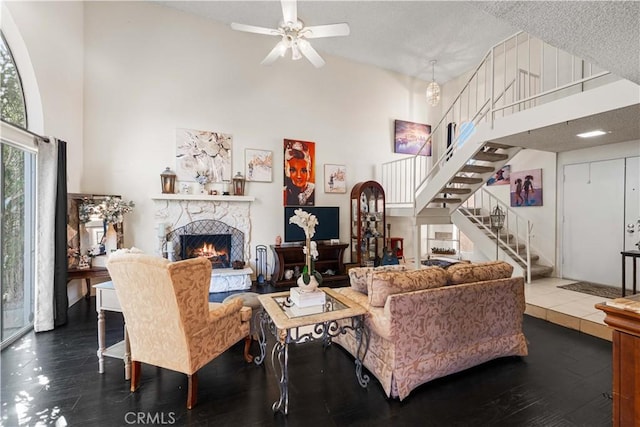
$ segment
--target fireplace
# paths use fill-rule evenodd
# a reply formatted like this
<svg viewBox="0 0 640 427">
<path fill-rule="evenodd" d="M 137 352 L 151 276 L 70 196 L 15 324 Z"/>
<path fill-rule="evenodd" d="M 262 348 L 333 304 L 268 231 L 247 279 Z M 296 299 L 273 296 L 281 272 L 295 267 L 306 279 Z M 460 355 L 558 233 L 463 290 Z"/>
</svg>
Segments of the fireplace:
<svg viewBox="0 0 640 427">
<path fill-rule="evenodd" d="M 181 248 L 180 258 L 183 259 L 199 257 L 203 257 L 210 260 L 213 268 L 231 268 L 231 262 L 230 256 L 231 252 L 231 234 L 185 234 L 180 236 L 180 250 Z"/>
<path fill-rule="evenodd" d="M 166 241 L 171 242 L 174 250 L 174 256 L 179 260 L 197 257 L 205 257 L 211 261 L 213 269 L 230 269 L 234 261 L 244 261 L 243 251 L 244 247 L 244 233 L 237 229 L 223 222 L 215 220 L 198 220 L 174 229 L 166 235 Z"/>
</svg>

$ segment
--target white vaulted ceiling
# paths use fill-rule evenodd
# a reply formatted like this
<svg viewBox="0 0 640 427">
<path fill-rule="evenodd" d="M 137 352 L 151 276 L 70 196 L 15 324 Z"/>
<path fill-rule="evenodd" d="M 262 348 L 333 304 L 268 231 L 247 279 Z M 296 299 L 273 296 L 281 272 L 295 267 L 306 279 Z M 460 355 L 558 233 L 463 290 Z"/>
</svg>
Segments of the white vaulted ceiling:
<svg viewBox="0 0 640 427">
<path fill-rule="evenodd" d="M 546 41 L 550 44 L 582 57 L 624 78 L 640 84 L 640 1 L 503 1 L 481 2 L 451 1 L 311 1 L 299 0 L 298 15 L 307 25 L 346 22 L 352 27 L 350 37 L 315 39 L 312 44 L 319 52 L 335 55 L 426 80 L 431 80 L 430 60 L 437 60 L 436 80 L 442 83 L 457 77 L 477 65 L 489 48 L 519 30 L 523 30 Z M 233 22 L 275 28 L 281 19 L 280 1 L 158 1 L 157 3 L 199 15 L 220 23 L 229 24 Z M 263 59 L 256 57 L 256 65 Z"/>
</svg>

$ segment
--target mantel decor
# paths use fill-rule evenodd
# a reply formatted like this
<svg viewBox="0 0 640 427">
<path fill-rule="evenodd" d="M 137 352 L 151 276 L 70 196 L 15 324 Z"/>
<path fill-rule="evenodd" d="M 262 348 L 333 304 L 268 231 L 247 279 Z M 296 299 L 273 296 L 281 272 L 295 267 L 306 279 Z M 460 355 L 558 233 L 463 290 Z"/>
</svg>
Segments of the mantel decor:
<svg viewBox="0 0 640 427">
<path fill-rule="evenodd" d="M 289 223 L 297 225 L 303 229 L 305 233 L 305 246 L 302 248 L 305 255 L 305 264 L 301 274 L 297 281 L 298 286 L 304 292 L 314 292 L 322 282 L 322 275 L 315 270 L 314 262 L 318 256 L 317 243 L 311 240 L 315 233 L 315 228 L 318 223 L 317 217 L 301 209 L 296 209 L 293 216 L 289 219 Z"/>
</svg>

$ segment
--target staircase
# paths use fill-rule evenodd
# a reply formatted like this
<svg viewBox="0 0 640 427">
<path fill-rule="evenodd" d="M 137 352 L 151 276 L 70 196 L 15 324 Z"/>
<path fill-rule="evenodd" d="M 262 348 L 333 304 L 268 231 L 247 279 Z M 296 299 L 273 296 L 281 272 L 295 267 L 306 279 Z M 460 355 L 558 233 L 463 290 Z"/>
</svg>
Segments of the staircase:
<svg viewBox="0 0 640 427">
<path fill-rule="evenodd" d="M 510 263 L 514 268 L 516 274 L 525 276 L 528 282 L 534 279 L 550 276 L 553 271 L 552 262 L 540 256 L 531 245 L 531 237 L 533 233 L 533 224 L 523 217 L 485 189 L 481 189 L 452 215 L 452 222 L 466 235 L 474 241 L 474 245 L 490 258 L 503 260 Z M 497 205 L 505 214 L 504 228 L 497 234 L 490 226 L 490 214 Z"/>
<path fill-rule="evenodd" d="M 480 206 L 468 206 L 467 201 L 482 187 L 489 177 L 517 154 L 523 148 L 496 143 L 497 139 L 587 115 L 587 111 L 581 111 L 578 117 L 573 109 L 559 107 L 563 98 L 588 92 L 589 83 L 608 75 L 608 71 L 598 71 L 583 60 L 553 47 L 524 33 L 519 33 L 492 47 L 437 124 L 425 144 L 431 144 L 434 155 L 442 153 L 434 163 L 433 158 L 419 155 L 383 164 L 378 179 L 385 189 L 388 216 L 410 217 L 414 225 L 455 223 L 488 258 L 494 258 L 496 249 L 495 236 L 487 226 L 486 217 L 490 211 Z M 498 238 L 498 251 L 500 256 L 508 260 L 528 278 L 551 274 L 553 263 L 532 252 L 530 245 L 532 225 L 526 222 L 526 230 L 507 230 Z M 519 217 L 501 201 L 497 199 L 491 203 L 504 205 L 518 227 L 525 221 Z M 535 115 L 555 102 L 554 115 Z"/>
</svg>

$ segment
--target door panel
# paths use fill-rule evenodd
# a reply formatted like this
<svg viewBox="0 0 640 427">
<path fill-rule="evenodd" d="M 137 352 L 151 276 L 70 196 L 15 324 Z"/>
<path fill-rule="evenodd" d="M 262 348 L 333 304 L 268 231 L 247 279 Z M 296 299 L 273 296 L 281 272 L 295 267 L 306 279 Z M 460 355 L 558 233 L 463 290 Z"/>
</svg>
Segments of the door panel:
<svg viewBox="0 0 640 427">
<path fill-rule="evenodd" d="M 626 158 L 625 201 L 624 238 L 624 250 L 636 250 L 640 249 L 636 245 L 640 240 L 640 157 Z M 632 260 L 629 257 L 626 262 L 626 288 L 631 290 L 633 279 Z M 636 280 L 640 283 L 640 260 L 639 260 Z"/>
<path fill-rule="evenodd" d="M 610 160 L 564 166 L 563 235 L 563 262 L 562 275 L 566 278 L 616 286 L 620 286 L 620 251 L 623 246 L 624 199 L 625 159 Z"/>
</svg>

